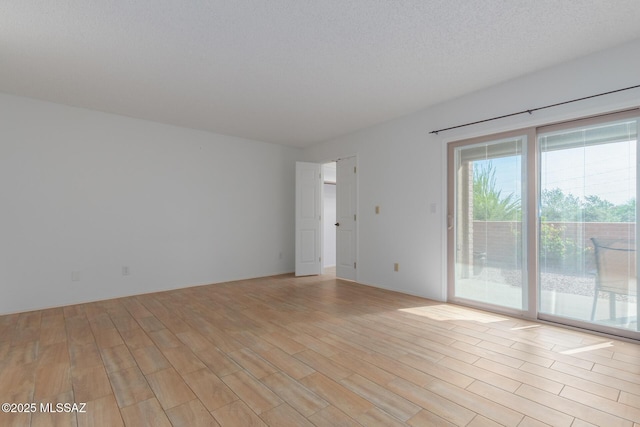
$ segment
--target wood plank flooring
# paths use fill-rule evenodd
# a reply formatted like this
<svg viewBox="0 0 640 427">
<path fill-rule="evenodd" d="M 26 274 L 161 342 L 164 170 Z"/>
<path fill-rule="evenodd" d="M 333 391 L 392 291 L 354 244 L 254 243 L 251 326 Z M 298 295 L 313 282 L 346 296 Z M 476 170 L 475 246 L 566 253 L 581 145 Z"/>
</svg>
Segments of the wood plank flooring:
<svg viewBox="0 0 640 427">
<path fill-rule="evenodd" d="M 428 300 L 351 283 L 326 276 L 302 278 L 286 275 L 192 288 L 4 316 L 0 316 L 0 402 L 37 403 L 35 413 L 0 413 L 1 426 L 474 426 L 615 426 L 640 427 L 640 345 Z M 42 412 L 39 403 L 75 403 L 86 402 L 86 412 Z"/>
</svg>

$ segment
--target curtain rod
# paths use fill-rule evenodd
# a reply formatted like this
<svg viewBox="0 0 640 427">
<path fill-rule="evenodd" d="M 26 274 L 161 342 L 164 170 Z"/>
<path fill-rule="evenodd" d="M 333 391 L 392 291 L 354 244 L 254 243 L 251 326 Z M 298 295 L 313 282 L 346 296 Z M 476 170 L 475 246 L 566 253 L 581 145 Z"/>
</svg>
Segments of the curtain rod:
<svg viewBox="0 0 640 427">
<path fill-rule="evenodd" d="M 478 124 L 505 118 L 523 114 L 531 114 L 536 111 L 542 110 L 567 104 L 580 101 L 629 90 L 639 88 L 640 88 L 640 85 L 633 86 L 606 92 L 562 102 L 557 103 L 535 108 L 504 115 L 491 118 L 468 123 L 451 127 L 435 130 L 428 133 L 437 135 L 441 132 Z"/>
</svg>

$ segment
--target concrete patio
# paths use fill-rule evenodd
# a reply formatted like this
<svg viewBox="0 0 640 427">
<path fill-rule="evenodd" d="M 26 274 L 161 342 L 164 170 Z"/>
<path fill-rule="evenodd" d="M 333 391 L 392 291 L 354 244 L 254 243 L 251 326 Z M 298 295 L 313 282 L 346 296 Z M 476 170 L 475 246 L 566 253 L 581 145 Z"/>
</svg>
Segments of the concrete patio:
<svg viewBox="0 0 640 427">
<path fill-rule="evenodd" d="M 548 314 L 633 331 L 638 331 L 637 296 L 618 296 L 615 301 L 616 307 L 616 315 L 614 319 L 610 318 L 610 305 L 609 294 L 601 292 L 598 297 L 594 319 L 590 320 L 594 298 L 595 276 L 577 276 L 543 273 L 541 280 L 542 287 L 539 299 L 539 313 Z M 467 299 L 513 308 L 519 308 L 522 300 L 522 289 L 517 271 L 496 271 L 497 269 L 486 268 L 480 273 L 469 278 L 456 280 L 456 296 Z"/>
</svg>

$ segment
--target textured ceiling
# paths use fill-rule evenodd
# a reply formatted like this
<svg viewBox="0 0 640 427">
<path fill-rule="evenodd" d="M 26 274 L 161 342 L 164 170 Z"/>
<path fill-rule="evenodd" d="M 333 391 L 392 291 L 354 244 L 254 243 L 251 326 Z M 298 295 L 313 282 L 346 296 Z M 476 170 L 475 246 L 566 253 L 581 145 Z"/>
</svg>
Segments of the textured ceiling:
<svg viewBox="0 0 640 427">
<path fill-rule="evenodd" d="M 0 6 L 0 91 L 9 93 L 204 130 L 294 146 L 305 146 L 415 111 L 458 96 L 524 74 L 635 39 L 640 37 L 640 0 L 525 0 L 154 0 L 3 0 Z"/>
</svg>

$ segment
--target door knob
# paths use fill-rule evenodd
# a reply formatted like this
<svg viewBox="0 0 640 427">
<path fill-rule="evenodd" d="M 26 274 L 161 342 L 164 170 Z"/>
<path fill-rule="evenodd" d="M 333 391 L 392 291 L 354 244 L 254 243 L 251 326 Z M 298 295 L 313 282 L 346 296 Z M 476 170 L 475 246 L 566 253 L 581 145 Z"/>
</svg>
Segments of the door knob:
<svg viewBox="0 0 640 427">
<path fill-rule="evenodd" d="M 336 226 L 339 226 L 340 225 L 338 221 L 337 223 L 333 224 Z"/>
</svg>

